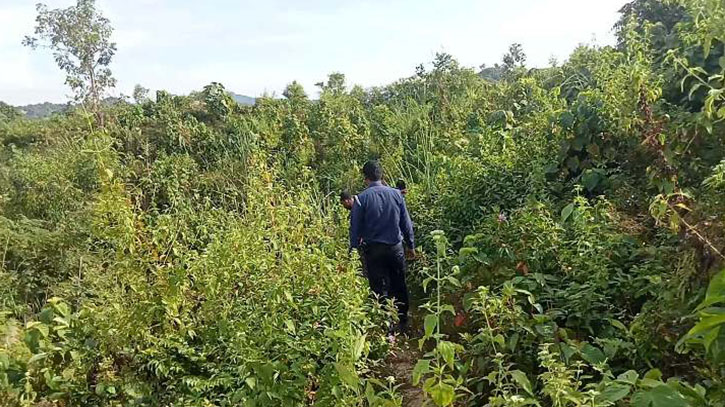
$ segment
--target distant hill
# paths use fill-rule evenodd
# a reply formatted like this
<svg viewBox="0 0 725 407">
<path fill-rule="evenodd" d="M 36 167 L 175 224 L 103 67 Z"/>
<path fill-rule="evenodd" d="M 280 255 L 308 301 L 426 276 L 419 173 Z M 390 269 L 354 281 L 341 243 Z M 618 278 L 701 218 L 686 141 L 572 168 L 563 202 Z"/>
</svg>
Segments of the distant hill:
<svg viewBox="0 0 725 407">
<path fill-rule="evenodd" d="M 243 105 L 253 105 L 257 102 L 255 98 L 243 95 L 237 94 L 233 92 L 229 92 L 229 93 L 236 102 Z"/>
<path fill-rule="evenodd" d="M 16 108 L 22 112 L 26 117 L 31 118 L 42 118 L 50 116 L 55 113 L 59 113 L 67 111 L 71 106 L 68 104 L 59 104 L 47 102 L 43 102 L 45 103 L 31 104 L 23 106 L 17 106 Z"/>
<path fill-rule="evenodd" d="M 29 118 L 43 118 L 48 117 L 56 113 L 61 113 L 69 110 L 72 106 L 68 103 L 64 104 L 45 102 L 43 103 L 31 104 L 23 106 L 15 106 L 16 109 Z M 256 98 L 251 97 L 244 95 L 237 94 L 233 92 L 228 92 L 236 102 L 242 105 L 254 105 L 256 102 Z M 112 105 L 124 100 L 116 97 L 109 97 L 103 100 L 103 103 L 107 105 Z"/>
</svg>

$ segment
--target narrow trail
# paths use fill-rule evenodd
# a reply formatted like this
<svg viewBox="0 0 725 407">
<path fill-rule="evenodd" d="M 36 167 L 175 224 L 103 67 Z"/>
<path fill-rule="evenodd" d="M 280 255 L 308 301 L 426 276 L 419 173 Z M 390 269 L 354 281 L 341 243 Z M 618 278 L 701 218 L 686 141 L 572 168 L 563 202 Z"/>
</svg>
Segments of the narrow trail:
<svg viewBox="0 0 725 407">
<path fill-rule="evenodd" d="M 410 323 L 410 328 L 407 336 L 398 336 L 396 339 L 396 344 L 394 349 L 386 360 L 386 374 L 393 376 L 395 378 L 395 382 L 401 385 L 398 389 L 403 398 L 402 406 L 407 407 L 420 407 L 425 405 L 426 398 L 421 388 L 412 384 L 412 372 L 414 367 L 417 362 L 423 355 L 418 346 L 418 339 L 423 335 L 422 322 L 423 317 L 417 307 L 413 307 Z"/>
<path fill-rule="evenodd" d="M 418 350 L 417 345 L 417 340 L 412 339 L 401 340 L 394 352 L 390 355 L 386 361 L 388 374 L 395 377 L 395 381 L 402 385 L 397 389 L 403 398 L 402 406 L 407 407 L 419 407 L 425 405 L 425 396 L 420 387 L 413 386 L 412 381 L 412 372 L 415 365 L 421 354 Z"/>
</svg>

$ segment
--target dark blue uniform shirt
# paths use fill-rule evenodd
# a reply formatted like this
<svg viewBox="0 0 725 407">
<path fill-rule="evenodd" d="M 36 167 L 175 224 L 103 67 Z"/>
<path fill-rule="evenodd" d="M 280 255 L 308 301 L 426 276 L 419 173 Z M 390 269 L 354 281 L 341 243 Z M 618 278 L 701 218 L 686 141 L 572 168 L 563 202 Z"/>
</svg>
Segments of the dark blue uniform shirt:
<svg viewBox="0 0 725 407">
<path fill-rule="evenodd" d="M 361 241 L 367 243 L 380 243 L 394 245 L 404 241 L 410 249 L 414 249 L 414 235 L 412 222 L 410 218 L 402 195 L 399 190 L 383 185 L 380 181 L 371 182 L 365 190 L 359 194 L 353 204 L 350 223 L 350 248 L 358 248 Z"/>
</svg>

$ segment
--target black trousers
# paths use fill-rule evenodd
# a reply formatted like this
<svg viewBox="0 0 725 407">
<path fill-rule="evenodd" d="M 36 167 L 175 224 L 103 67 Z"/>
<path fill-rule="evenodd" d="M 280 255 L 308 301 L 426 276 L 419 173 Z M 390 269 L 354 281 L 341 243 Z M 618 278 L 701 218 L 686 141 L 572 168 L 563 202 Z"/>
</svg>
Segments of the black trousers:
<svg viewBox="0 0 725 407">
<path fill-rule="evenodd" d="M 409 306 L 409 300 L 405 277 L 406 271 L 406 262 L 402 243 L 394 245 L 390 245 L 378 243 L 368 243 L 363 247 L 364 261 L 367 271 L 367 275 L 371 290 L 383 299 L 393 298 L 397 308 L 399 316 L 401 322 L 407 322 L 407 318 Z"/>
</svg>

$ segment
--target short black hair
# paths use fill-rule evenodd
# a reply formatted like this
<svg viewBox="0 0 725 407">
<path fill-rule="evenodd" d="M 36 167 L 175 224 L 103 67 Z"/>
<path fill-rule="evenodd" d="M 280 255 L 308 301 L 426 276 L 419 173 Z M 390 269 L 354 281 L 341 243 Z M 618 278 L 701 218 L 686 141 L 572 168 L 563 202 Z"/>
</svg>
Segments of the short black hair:
<svg viewBox="0 0 725 407">
<path fill-rule="evenodd" d="M 406 189 L 406 184 L 404 180 L 401 179 L 396 182 L 396 188 L 400 190 L 402 190 Z"/>
<path fill-rule="evenodd" d="M 364 174 L 365 178 L 371 181 L 380 181 L 382 178 L 382 168 L 380 164 L 377 160 L 370 160 L 365 163 L 362 169 L 362 173 Z"/>
<path fill-rule="evenodd" d="M 352 199 L 352 194 L 347 190 L 343 190 L 340 194 L 340 201 L 343 201 Z"/>
</svg>

